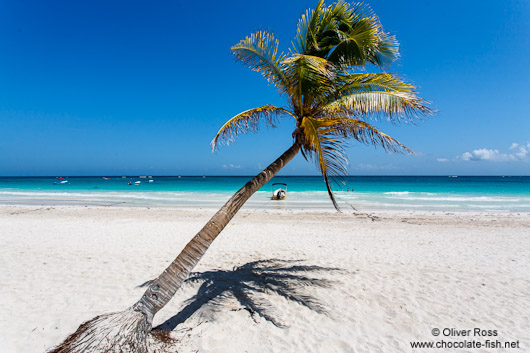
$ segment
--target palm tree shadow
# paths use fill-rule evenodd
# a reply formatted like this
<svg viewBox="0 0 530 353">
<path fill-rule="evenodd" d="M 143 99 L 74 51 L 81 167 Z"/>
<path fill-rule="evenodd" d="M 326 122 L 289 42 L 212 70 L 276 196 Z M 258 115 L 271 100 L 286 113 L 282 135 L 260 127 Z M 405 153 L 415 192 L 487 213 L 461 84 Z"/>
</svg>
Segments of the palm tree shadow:
<svg viewBox="0 0 530 353">
<path fill-rule="evenodd" d="M 185 302 L 185 307 L 177 314 L 155 328 L 155 330 L 171 331 L 203 308 L 208 307 L 214 312 L 220 308 L 229 298 L 233 298 L 255 319 L 256 315 L 263 318 L 278 327 L 286 327 L 275 317 L 269 295 L 274 294 L 301 305 L 321 314 L 327 314 L 326 310 L 319 302 L 317 298 L 307 292 L 308 287 L 329 287 L 337 281 L 314 277 L 314 274 L 326 272 L 343 272 L 343 269 L 317 266 L 302 265 L 300 260 L 286 260 L 272 259 L 251 262 L 230 270 L 216 270 L 199 273 L 199 272 L 192 273 L 186 281 L 188 283 L 202 283 L 199 288 L 197 294 Z"/>
</svg>

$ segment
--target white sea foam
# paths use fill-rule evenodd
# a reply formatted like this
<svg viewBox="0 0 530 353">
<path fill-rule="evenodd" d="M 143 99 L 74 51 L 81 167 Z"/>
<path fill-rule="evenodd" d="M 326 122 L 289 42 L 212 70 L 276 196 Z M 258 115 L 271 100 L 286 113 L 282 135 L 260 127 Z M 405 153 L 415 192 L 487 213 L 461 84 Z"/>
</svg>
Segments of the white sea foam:
<svg viewBox="0 0 530 353">
<path fill-rule="evenodd" d="M 145 207 L 174 207 L 181 208 L 192 207 L 219 208 L 231 196 L 231 192 L 212 192 L 134 191 L 106 191 L 102 190 L 80 191 L 74 190 L 70 192 L 66 191 L 10 190 L 3 189 L 0 193 L 0 204 L 54 205 L 58 204 L 81 205 L 108 205 L 119 204 L 124 206 Z M 339 191 L 335 193 L 338 202 L 342 207 L 362 209 L 413 209 L 438 210 L 442 209 L 497 210 L 530 211 L 530 197 L 486 195 L 474 196 L 459 194 L 449 194 L 405 191 L 381 192 L 351 192 Z M 280 201 L 271 201 L 270 192 L 261 190 L 254 194 L 244 207 L 271 209 L 283 208 L 292 209 L 316 208 L 321 209 L 334 209 L 326 191 L 288 191 L 287 199 Z"/>
<path fill-rule="evenodd" d="M 411 193 L 408 191 L 403 191 L 401 192 L 386 192 L 383 194 L 388 195 L 407 195 Z"/>
<path fill-rule="evenodd" d="M 455 196 L 433 197 L 429 197 L 413 196 L 411 197 L 407 197 L 401 198 L 406 200 L 431 201 L 444 201 L 467 202 L 520 202 L 521 200 L 520 198 L 500 197 L 476 196 L 477 197 L 459 196 Z"/>
<path fill-rule="evenodd" d="M 438 193 L 416 192 L 403 191 L 405 192 L 387 192 L 383 193 L 387 198 L 394 199 L 399 199 L 413 201 L 443 201 L 466 202 L 515 202 L 530 201 L 530 198 L 517 196 L 480 196 L 458 195 L 449 195 Z"/>
</svg>

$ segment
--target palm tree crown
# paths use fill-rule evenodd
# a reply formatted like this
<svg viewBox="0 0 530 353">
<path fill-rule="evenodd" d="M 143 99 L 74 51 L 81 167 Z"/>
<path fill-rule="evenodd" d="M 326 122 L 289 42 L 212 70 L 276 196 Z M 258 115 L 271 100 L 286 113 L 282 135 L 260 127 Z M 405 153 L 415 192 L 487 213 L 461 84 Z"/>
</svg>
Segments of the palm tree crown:
<svg viewBox="0 0 530 353">
<path fill-rule="evenodd" d="M 322 174 L 333 205 L 338 208 L 330 183 L 330 178 L 346 174 L 347 156 L 344 149 L 346 140 L 353 139 L 365 144 L 378 145 L 390 152 L 412 152 L 406 146 L 375 128 L 367 121 L 385 118 L 394 122 L 416 120 L 434 113 L 427 102 L 417 96 L 413 85 L 383 70 L 399 57 L 398 44 L 394 37 L 384 32 L 378 19 L 367 5 L 347 3 L 341 0 L 327 7 L 320 0 L 315 10 L 308 10 L 299 21 L 293 45 L 288 54 L 280 53 L 278 49 L 279 43 L 270 32 L 261 31 L 251 34 L 230 49 L 237 60 L 252 70 L 260 72 L 288 101 L 286 108 L 267 105 L 247 110 L 237 115 L 224 124 L 212 141 L 213 150 L 222 142 L 229 143 L 240 133 L 257 132 L 262 121 L 269 127 L 275 127 L 280 117 L 294 118 L 297 128 L 293 134 L 296 143 L 300 144 L 302 155 L 307 159 L 314 159 Z M 366 65 L 371 65 L 383 72 L 365 73 Z"/>
</svg>

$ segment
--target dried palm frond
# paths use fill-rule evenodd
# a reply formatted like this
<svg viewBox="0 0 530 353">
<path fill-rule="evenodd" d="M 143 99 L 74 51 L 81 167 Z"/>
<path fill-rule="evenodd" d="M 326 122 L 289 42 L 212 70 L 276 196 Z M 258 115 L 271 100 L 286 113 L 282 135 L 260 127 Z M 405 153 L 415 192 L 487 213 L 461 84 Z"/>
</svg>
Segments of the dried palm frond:
<svg viewBox="0 0 530 353">
<path fill-rule="evenodd" d="M 376 119 L 386 118 L 387 120 L 396 122 L 407 121 L 411 122 L 424 116 L 428 116 L 432 114 L 433 110 L 427 106 L 428 102 L 412 93 L 407 92 L 389 91 L 373 91 L 371 92 L 358 92 L 346 95 L 330 103 L 323 108 L 329 111 L 344 112 L 350 112 L 358 116 L 363 116 Z"/>
<path fill-rule="evenodd" d="M 375 128 L 375 127 L 364 121 L 345 118 L 321 118 L 330 122 L 332 125 L 331 133 L 346 139 L 354 139 L 364 144 L 378 146 L 382 147 L 385 151 L 395 153 L 401 153 L 405 152 L 413 154 L 413 151 L 395 139 Z"/>
<path fill-rule="evenodd" d="M 48 353 L 99 353 L 103 352 L 114 353 L 123 353 L 127 352 L 144 353 L 149 352 L 149 340 L 152 338 L 150 332 L 151 326 L 144 314 L 131 308 L 121 312 L 119 312 L 97 316 L 93 319 L 84 323 L 72 334 L 68 337 L 59 345 L 51 349 Z"/>
<path fill-rule="evenodd" d="M 212 150 L 215 150 L 222 143 L 228 144 L 235 141 L 237 135 L 244 133 L 253 132 L 255 133 L 259 131 L 260 124 L 263 122 L 267 127 L 276 128 L 277 126 L 279 116 L 292 115 L 288 110 L 270 105 L 265 105 L 263 106 L 247 110 L 235 116 L 224 124 L 211 142 Z"/>
<path fill-rule="evenodd" d="M 417 96 L 413 85 L 389 73 L 343 74 L 337 77 L 337 89 L 325 96 L 320 97 L 318 108 L 326 115 L 336 115 L 354 116 L 361 119 L 378 119 L 383 117 L 393 122 L 399 122 L 403 120 L 413 122 L 433 114 L 433 110 L 427 106 L 428 102 Z"/>
</svg>

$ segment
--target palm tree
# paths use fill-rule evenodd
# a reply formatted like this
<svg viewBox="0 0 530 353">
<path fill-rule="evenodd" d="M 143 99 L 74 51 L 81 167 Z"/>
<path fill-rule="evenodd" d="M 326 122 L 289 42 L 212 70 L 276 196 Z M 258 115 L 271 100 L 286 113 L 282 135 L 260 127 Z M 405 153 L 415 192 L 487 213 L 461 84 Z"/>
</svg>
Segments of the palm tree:
<svg viewBox="0 0 530 353">
<path fill-rule="evenodd" d="M 381 147 L 389 152 L 411 152 L 407 147 L 375 128 L 369 122 L 384 118 L 394 122 L 417 119 L 432 113 L 426 102 L 416 95 L 413 85 L 383 70 L 398 57 L 398 44 L 394 37 L 384 32 L 378 19 L 367 5 L 346 3 L 342 0 L 327 6 L 320 0 L 315 10 L 308 10 L 300 19 L 293 45 L 288 54 L 280 53 L 277 41 L 271 33 L 260 31 L 247 37 L 231 48 L 236 60 L 264 76 L 287 100 L 286 107 L 266 105 L 242 112 L 225 123 L 211 142 L 214 149 L 221 143 L 233 141 L 239 134 L 258 131 L 261 122 L 273 128 L 282 117 L 293 118 L 296 127 L 292 135 L 293 143 L 282 155 L 235 193 L 195 236 L 161 275 L 152 282 L 140 300 L 126 311 L 99 316 L 83 325 L 51 352 L 120 352 L 125 351 L 148 352 L 153 316 L 167 304 L 215 239 L 247 200 L 285 166 L 300 151 L 305 159 L 314 159 L 322 175 L 332 203 L 338 209 L 331 185 L 331 178 L 346 174 L 345 141 L 349 139 Z M 365 73 L 365 68 L 370 65 L 378 69 L 376 73 Z"/>
</svg>

